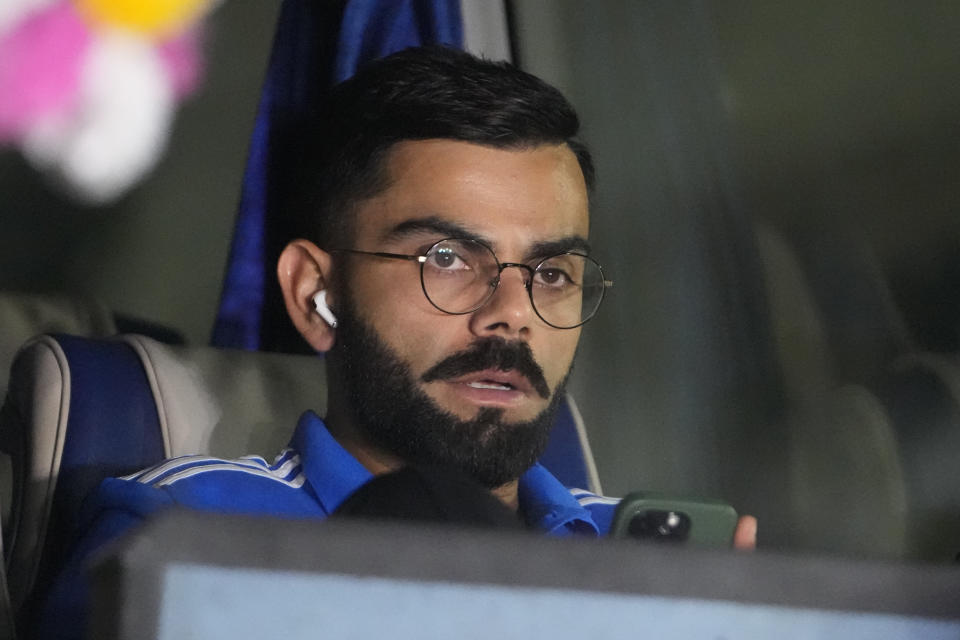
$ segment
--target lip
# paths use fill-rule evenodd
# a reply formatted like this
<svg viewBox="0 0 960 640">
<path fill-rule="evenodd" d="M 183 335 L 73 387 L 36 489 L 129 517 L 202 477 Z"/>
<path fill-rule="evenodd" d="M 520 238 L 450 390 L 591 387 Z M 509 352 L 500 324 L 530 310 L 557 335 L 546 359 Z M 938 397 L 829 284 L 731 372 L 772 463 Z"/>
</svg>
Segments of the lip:
<svg viewBox="0 0 960 640">
<path fill-rule="evenodd" d="M 526 377 L 515 371 L 506 371 L 495 369 L 489 369 L 472 373 L 445 381 L 448 384 L 454 387 L 458 394 L 477 404 L 488 406 L 510 407 L 515 405 L 534 394 L 534 390 Z M 483 385 L 499 385 L 507 388 L 490 388 L 478 386 L 472 384 Z"/>
</svg>

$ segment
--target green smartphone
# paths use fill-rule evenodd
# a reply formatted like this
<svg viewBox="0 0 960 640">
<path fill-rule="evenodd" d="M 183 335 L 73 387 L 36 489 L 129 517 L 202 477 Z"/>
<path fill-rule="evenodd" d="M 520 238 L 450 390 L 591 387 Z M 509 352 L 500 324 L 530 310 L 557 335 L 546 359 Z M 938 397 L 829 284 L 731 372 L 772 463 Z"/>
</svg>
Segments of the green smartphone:
<svg viewBox="0 0 960 640">
<path fill-rule="evenodd" d="M 734 533 L 738 519 L 737 513 L 732 506 L 721 501 L 705 499 L 673 497 L 657 493 L 635 492 L 629 494 L 622 499 L 615 512 L 610 533 L 611 537 L 678 543 L 719 548 L 728 548 L 732 546 Z"/>
</svg>

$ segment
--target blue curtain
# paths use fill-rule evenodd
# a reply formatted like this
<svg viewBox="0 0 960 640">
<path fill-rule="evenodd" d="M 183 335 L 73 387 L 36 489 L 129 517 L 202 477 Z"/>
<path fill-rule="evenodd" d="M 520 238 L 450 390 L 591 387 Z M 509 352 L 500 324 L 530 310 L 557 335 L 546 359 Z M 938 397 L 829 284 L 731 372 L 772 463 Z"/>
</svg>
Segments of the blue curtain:
<svg viewBox="0 0 960 640">
<path fill-rule="evenodd" d="M 297 233 L 282 204 L 292 141 L 296 139 L 299 123 L 323 98 L 330 86 L 351 76 L 361 64 L 407 47 L 425 44 L 442 44 L 462 48 L 463 32 L 459 0 L 348 0 L 342 3 L 325 0 L 284 0 L 253 132 L 236 224 L 217 316 L 211 341 L 214 346 L 287 352 L 304 351 L 305 345 L 288 322 L 274 273 L 276 261 L 285 242 Z"/>
</svg>

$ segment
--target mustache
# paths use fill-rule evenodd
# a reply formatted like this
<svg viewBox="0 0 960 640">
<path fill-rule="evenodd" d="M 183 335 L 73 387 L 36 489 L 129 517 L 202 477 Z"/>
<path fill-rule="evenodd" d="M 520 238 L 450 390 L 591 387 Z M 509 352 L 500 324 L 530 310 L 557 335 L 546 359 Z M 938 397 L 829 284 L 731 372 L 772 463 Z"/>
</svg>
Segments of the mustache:
<svg viewBox="0 0 960 640">
<path fill-rule="evenodd" d="M 533 357 L 532 351 L 526 343 L 517 341 L 508 341 L 499 337 L 489 337 L 476 340 L 467 348 L 444 359 L 426 371 L 421 377 L 422 383 L 459 377 L 471 373 L 488 369 L 498 369 L 504 371 L 515 371 L 527 378 L 534 390 L 543 398 L 549 398 L 550 392 L 542 370 Z"/>
</svg>

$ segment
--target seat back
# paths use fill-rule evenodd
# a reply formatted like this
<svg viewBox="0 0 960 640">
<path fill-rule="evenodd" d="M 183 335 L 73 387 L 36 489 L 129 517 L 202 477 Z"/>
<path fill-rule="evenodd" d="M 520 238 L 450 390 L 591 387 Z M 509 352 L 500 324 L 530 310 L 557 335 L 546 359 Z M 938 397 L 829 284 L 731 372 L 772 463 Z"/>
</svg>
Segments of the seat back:
<svg viewBox="0 0 960 640">
<path fill-rule="evenodd" d="M 30 593 L 43 591 L 69 553 L 82 500 L 106 477 L 125 475 L 169 457 L 200 453 L 230 458 L 251 453 L 273 454 L 286 445 L 299 415 L 307 408 L 324 415 L 326 394 L 325 367 L 322 358 L 202 347 L 173 347 L 139 335 L 126 335 L 108 339 L 91 339 L 62 335 L 43 335 L 23 346 L 14 363 L 8 396 L 0 416 L 0 448 L 13 459 L 12 512 L 4 526 L 7 566 L 14 609 L 22 609 Z M 577 408 L 569 400 L 563 404 L 543 462 L 566 484 L 599 491 L 596 473 Z"/>
<path fill-rule="evenodd" d="M 793 503 L 799 534 L 819 550 L 932 562 L 949 563 L 960 557 L 960 473 L 957 462 L 960 451 L 960 365 L 954 356 L 919 352 L 901 356 L 870 383 L 846 385 L 832 393 L 820 412 L 809 414 L 803 423 L 794 424 L 792 445 Z"/>
<path fill-rule="evenodd" d="M 15 359 L 7 398 L 0 416 L 0 446 L 11 459 L 13 474 L 10 490 L 11 515 L 4 529 L 8 577 L 14 609 L 19 609 L 37 581 L 45 582 L 52 567 L 60 566 L 82 498 L 105 476 L 121 474 L 162 459 L 164 452 L 155 411 L 142 389 L 150 387 L 134 353 L 123 343 L 68 337 L 43 336 L 28 343 Z M 87 416 L 92 428 L 71 428 L 81 416 Z"/>
<path fill-rule="evenodd" d="M 106 306 L 95 300 L 62 295 L 0 291 L 0 378 L 0 398 L 5 397 L 10 366 L 19 348 L 30 339 L 39 334 L 60 332 L 97 337 L 108 336 L 117 333 L 115 317 Z"/>
<path fill-rule="evenodd" d="M 888 413 L 895 435 L 903 470 L 907 509 L 906 532 L 909 557 L 932 562 L 951 562 L 960 557 L 960 468 L 957 463 L 960 452 L 960 366 L 955 356 L 930 353 L 913 353 L 900 358 L 869 386 Z"/>
</svg>

